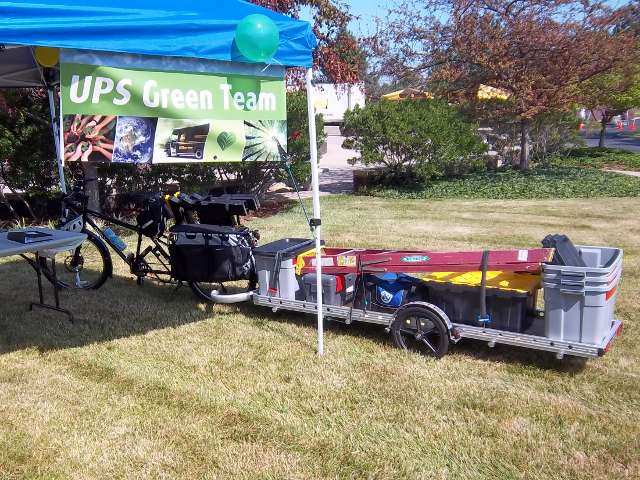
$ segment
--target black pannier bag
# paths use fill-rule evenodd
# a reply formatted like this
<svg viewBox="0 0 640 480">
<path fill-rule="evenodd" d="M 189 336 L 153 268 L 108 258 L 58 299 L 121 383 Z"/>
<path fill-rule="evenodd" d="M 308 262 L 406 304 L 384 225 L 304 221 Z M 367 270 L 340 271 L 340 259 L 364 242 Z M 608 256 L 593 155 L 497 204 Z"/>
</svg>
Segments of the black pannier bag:
<svg viewBox="0 0 640 480">
<path fill-rule="evenodd" d="M 178 280 L 192 282 L 222 282 L 253 279 L 255 273 L 255 269 L 251 246 L 252 236 L 248 229 L 209 225 L 195 224 L 185 224 L 172 227 L 169 245 L 172 277 Z"/>
<path fill-rule="evenodd" d="M 166 206 L 163 199 L 156 199 L 145 202 L 144 208 L 141 213 L 137 216 L 137 223 L 144 235 L 151 238 L 155 238 L 162 235 L 166 228 L 167 219 L 171 216 L 170 212 Z"/>
</svg>

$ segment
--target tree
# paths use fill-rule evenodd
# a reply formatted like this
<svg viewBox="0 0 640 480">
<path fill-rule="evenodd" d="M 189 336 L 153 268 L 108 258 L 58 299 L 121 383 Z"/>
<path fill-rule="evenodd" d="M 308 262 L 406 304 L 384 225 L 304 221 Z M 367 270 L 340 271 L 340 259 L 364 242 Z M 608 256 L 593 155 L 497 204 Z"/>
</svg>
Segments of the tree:
<svg viewBox="0 0 640 480">
<path fill-rule="evenodd" d="M 319 44 L 314 56 L 314 66 L 322 71 L 324 75 L 334 83 L 354 83 L 359 80 L 362 67 L 362 58 L 357 41 L 348 31 L 348 26 L 352 16 L 344 5 L 337 0 L 249 0 L 253 3 L 298 19 L 303 8 L 310 8 L 313 19 L 313 30 L 318 40 Z"/>
<path fill-rule="evenodd" d="M 45 192 L 55 184 L 57 176 L 55 172 L 56 167 L 54 145 L 48 109 L 49 109 L 46 92 L 38 89 L 17 89 L 4 92 L 4 103 L 0 107 L 0 173 L 12 188 L 37 192 Z"/>
<path fill-rule="evenodd" d="M 633 0 L 626 8 L 624 16 L 618 26 L 618 28 L 622 30 L 626 30 L 632 32 L 635 36 L 640 36 L 640 0 Z"/>
<path fill-rule="evenodd" d="M 599 141 L 599 147 L 605 147 L 606 127 L 613 117 L 621 114 L 632 108 L 640 106 L 640 65 L 632 65 L 623 69 L 619 69 L 608 73 L 599 75 L 585 82 L 580 86 L 581 104 L 593 111 L 598 110 L 601 114 L 601 127 Z"/>
<path fill-rule="evenodd" d="M 631 32 L 614 28 L 627 13 L 626 9 L 611 9 L 601 2 L 589 0 L 409 0 L 390 13 L 383 31 L 368 42 L 378 57 L 377 67 L 382 71 L 400 78 L 409 73 L 419 72 L 431 89 L 459 102 L 477 103 L 477 91 L 481 84 L 498 88 L 510 93 L 507 100 L 496 105 L 498 112 L 505 118 L 520 122 L 520 168 L 529 168 L 529 130 L 532 120 L 544 113 L 570 111 L 578 97 L 578 85 L 600 74 L 604 74 L 626 63 L 636 55 L 636 40 Z"/>
</svg>

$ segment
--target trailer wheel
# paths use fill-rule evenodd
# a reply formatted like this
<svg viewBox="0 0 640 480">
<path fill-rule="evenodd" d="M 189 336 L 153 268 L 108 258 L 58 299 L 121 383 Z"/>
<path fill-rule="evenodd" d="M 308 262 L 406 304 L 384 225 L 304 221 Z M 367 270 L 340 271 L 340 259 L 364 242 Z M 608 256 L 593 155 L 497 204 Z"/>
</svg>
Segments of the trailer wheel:
<svg viewBox="0 0 640 480">
<path fill-rule="evenodd" d="M 195 158 L 199 160 L 201 160 L 203 157 L 203 151 L 199 149 L 195 151 Z"/>
<path fill-rule="evenodd" d="M 422 306 L 416 305 L 414 306 L 408 306 L 398 311 L 396 318 L 391 326 L 391 330 L 396 346 L 404 350 L 413 351 L 438 358 L 440 358 L 448 352 L 449 344 L 449 334 L 448 329 L 445 323 L 439 315 L 431 310 Z"/>
</svg>

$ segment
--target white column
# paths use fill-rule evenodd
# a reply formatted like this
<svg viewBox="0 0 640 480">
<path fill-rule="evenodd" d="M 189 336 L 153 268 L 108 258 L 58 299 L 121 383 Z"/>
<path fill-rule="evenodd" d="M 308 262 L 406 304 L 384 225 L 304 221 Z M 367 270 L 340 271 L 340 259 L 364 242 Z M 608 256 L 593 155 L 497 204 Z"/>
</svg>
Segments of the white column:
<svg viewBox="0 0 640 480">
<path fill-rule="evenodd" d="M 318 159 L 316 125 L 314 98 L 314 88 L 312 84 L 313 69 L 308 68 L 306 78 L 310 147 L 310 154 L 312 183 L 313 218 L 319 220 L 321 216 L 320 207 Z M 318 355 L 322 356 L 324 351 L 323 313 L 322 304 L 322 276 L 321 253 L 321 225 L 314 226 L 314 232 L 316 252 L 316 279 L 317 303 Z"/>
</svg>

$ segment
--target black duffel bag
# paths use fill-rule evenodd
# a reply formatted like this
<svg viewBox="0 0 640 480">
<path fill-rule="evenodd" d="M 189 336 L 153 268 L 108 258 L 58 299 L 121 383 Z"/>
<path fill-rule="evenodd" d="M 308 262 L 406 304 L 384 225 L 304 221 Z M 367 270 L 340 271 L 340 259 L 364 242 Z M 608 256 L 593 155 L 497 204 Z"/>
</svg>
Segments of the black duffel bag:
<svg viewBox="0 0 640 480">
<path fill-rule="evenodd" d="M 244 228 L 195 224 L 175 225 L 171 230 L 169 251 L 170 255 L 172 277 L 178 280 L 190 282 L 223 282 L 252 279 L 255 274 L 255 269 L 251 246 L 252 238 L 251 232 Z"/>
</svg>

